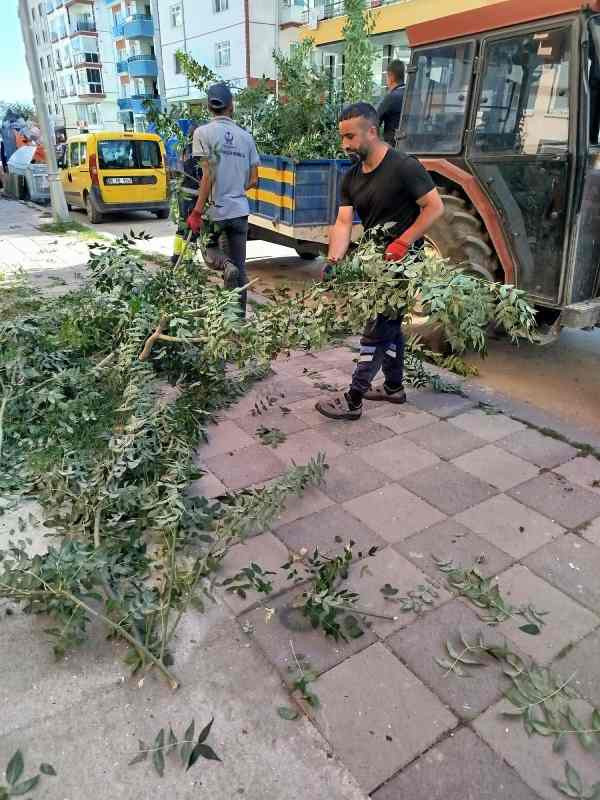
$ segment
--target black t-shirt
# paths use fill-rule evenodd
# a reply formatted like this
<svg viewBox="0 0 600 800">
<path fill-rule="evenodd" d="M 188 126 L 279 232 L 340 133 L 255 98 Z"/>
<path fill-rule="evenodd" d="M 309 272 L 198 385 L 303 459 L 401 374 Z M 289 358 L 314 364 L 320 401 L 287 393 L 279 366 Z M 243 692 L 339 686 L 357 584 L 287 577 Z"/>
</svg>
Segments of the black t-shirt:
<svg viewBox="0 0 600 800">
<path fill-rule="evenodd" d="M 429 174 L 417 159 L 403 152 L 390 148 L 382 161 L 376 169 L 367 173 L 362 173 L 362 163 L 354 164 L 344 176 L 341 187 L 340 206 L 352 206 L 357 211 L 366 232 L 376 226 L 392 221 L 398 223 L 387 232 L 385 238 L 390 240 L 400 236 L 415 222 L 419 215 L 420 208 L 416 201 L 434 189 L 435 185 Z"/>
<path fill-rule="evenodd" d="M 395 143 L 395 135 L 400 121 L 404 97 L 405 85 L 398 85 L 386 94 L 379 105 L 378 109 L 378 113 L 380 124 L 383 124 L 383 136 L 384 140 L 393 146 Z"/>
</svg>

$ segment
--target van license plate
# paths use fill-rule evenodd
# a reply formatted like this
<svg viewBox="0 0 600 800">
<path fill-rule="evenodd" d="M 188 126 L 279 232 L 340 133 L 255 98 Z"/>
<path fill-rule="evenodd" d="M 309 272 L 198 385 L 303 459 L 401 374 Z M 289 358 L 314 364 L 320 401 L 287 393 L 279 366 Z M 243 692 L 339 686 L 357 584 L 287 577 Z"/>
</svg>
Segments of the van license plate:
<svg viewBox="0 0 600 800">
<path fill-rule="evenodd" d="M 125 184 L 133 184 L 133 177 L 108 177 L 105 179 L 105 183 L 110 185 Z"/>
</svg>

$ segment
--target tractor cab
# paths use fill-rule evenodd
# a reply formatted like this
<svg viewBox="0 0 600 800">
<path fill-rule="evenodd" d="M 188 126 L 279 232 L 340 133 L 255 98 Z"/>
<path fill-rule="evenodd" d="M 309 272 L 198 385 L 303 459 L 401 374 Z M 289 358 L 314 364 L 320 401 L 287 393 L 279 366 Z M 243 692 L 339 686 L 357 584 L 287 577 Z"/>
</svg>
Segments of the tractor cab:
<svg viewBox="0 0 600 800">
<path fill-rule="evenodd" d="M 399 146 L 420 158 L 436 182 L 444 199 L 446 212 L 429 236 L 432 245 L 443 255 L 488 279 L 505 281 L 525 290 L 540 310 L 540 319 L 557 330 L 562 326 L 589 327 L 600 324 L 600 63 L 600 1 L 596 0 L 582 11 L 581 0 L 506 0 L 480 9 L 417 25 L 407 30 L 412 49 L 403 114 L 397 136 Z"/>
</svg>

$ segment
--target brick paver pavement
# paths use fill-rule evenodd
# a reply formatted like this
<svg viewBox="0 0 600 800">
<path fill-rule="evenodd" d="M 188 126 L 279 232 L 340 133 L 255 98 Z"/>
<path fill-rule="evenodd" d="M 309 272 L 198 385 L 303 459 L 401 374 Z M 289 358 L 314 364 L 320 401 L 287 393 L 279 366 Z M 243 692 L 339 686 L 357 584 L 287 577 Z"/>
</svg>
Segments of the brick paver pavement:
<svg viewBox="0 0 600 800">
<path fill-rule="evenodd" d="M 459 630 L 472 639 L 482 629 L 489 641 L 508 642 L 514 651 L 567 676 L 577 672 L 573 684 L 581 692 L 585 720 L 589 703 L 600 704 L 600 461 L 503 414 L 475 407 L 469 398 L 411 390 L 407 406 L 368 403 L 360 423 L 328 421 L 313 411 L 316 383 L 339 383 L 339 372 L 350 373 L 353 355 L 349 347 L 311 355 L 299 354 L 273 364 L 276 376 L 263 381 L 237 406 L 225 412 L 198 461 L 216 469 L 201 480 L 234 489 L 271 479 L 289 463 L 327 452 L 330 469 L 322 486 L 301 499 L 291 499 L 270 533 L 251 538 L 242 546 L 246 563 L 254 560 L 272 567 L 283 550 L 296 552 L 305 547 L 332 553 L 351 537 L 364 557 L 352 566 L 347 586 L 360 594 L 359 608 L 378 614 L 394 614 L 394 604 L 386 601 L 379 589 L 389 582 L 403 595 L 435 579 L 439 594 L 423 614 L 401 613 L 394 622 L 371 618 L 363 636 L 347 643 L 328 640 L 311 628 L 293 604 L 299 588 L 283 588 L 278 580 L 270 597 L 232 605 L 244 609 L 238 619 L 287 684 L 294 668 L 290 645 L 308 661 L 317 678 L 312 685 L 321 706 L 305 710 L 368 795 L 378 800 L 529 800 L 559 797 L 550 779 L 562 780 L 565 757 L 572 761 L 588 785 L 600 778 L 599 762 L 572 740 L 564 756 L 553 753 L 551 739 L 525 736 L 521 721 L 501 716 L 506 679 L 497 665 L 475 671 L 468 679 L 445 674 L 433 659 L 445 656 L 444 643 L 449 638 L 460 646 Z M 472 606 L 447 592 L 431 554 L 497 576 L 502 593 L 513 604 L 531 603 L 548 614 L 540 636 L 531 636 L 519 630 L 524 620 L 509 619 L 494 629 L 485 627 Z M 250 413 L 257 399 L 278 397 L 265 416 L 265 424 L 290 433 L 285 443 L 275 449 L 260 445 L 256 432 L 262 418 Z M 379 544 L 378 554 L 365 558 L 365 548 Z M 238 548 L 230 561 L 238 569 L 242 561 Z M 275 609 L 268 622 L 265 607 Z"/>
</svg>

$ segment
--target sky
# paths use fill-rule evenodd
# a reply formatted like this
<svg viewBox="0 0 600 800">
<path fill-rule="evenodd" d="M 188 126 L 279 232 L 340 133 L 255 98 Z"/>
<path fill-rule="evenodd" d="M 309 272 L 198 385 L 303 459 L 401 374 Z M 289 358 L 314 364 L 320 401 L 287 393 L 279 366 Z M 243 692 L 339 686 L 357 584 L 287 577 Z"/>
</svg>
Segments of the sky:
<svg viewBox="0 0 600 800">
<path fill-rule="evenodd" d="M 0 27 L 0 100 L 12 102 L 16 101 L 31 102 L 32 98 L 32 93 L 28 70 L 25 59 L 23 41 L 17 11 L 17 0 L 0 0 L 0 8 L 2 23 Z"/>
</svg>

